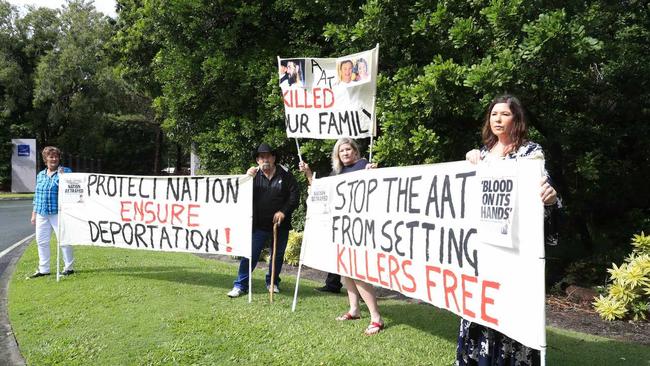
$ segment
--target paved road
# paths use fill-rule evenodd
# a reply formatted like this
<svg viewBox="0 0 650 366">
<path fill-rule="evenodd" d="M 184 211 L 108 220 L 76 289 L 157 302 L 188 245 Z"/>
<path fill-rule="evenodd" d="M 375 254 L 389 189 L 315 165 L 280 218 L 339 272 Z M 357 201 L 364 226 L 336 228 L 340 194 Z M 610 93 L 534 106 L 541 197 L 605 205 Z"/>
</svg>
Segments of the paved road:
<svg viewBox="0 0 650 366">
<path fill-rule="evenodd" d="M 5 249 L 34 232 L 34 228 L 30 222 L 32 207 L 32 200 L 0 200 L 0 252 L 4 251 Z"/>
<path fill-rule="evenodd" d="M 7 316 L 7 297 L 8 283 L 16 263 L 27 245 L 23 244 L 13 249 L 9 252 L 0 257 L 0 365 L 24 365 L 25 361 L 20 354 Z M 0 253 L 2 253 L 11 246 L 34 233 L 34 228 L 30 222 L 32 204 L 32 200 L 0 200 Z"/>
</svg>

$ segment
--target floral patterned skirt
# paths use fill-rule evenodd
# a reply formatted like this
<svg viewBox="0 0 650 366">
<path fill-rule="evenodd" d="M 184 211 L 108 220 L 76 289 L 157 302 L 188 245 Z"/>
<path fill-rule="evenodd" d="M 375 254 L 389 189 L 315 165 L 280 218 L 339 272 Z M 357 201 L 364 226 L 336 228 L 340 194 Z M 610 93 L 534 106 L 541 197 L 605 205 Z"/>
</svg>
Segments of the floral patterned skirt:
<svg viewBox="0 0 650 366">
<path fill-rule="evenodd" d="M 536 366 L 540 365 L 540 351 L 527 347 L 495 330 L 462 319 L 461 321 L 457 347 L 456 366 Z"/>
</svg>

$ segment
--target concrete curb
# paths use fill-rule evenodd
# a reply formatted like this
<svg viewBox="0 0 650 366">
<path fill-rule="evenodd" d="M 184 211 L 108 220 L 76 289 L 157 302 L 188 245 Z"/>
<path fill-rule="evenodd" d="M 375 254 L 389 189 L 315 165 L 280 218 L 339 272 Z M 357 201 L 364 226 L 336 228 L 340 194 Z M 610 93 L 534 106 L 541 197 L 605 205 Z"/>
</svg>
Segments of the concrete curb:
<svg viewBox="0 0 650 366">
<path fill-rule="evenodd" d="M 8 315 L 8 294 L 9 284 L 17 263 L 20 258 L 27 247 L 25 244 L 30 242 L 33 239 L 34 233 L 18 242 L 7 250 L 3 252 L 4 254 L 0 259 L 0 264 L 6 263 L 6 267 L 0 276 L 0 364 L 5 365 L 20 366 L 27 365 L 21 354 L 10 323 Z"/>
</svg>

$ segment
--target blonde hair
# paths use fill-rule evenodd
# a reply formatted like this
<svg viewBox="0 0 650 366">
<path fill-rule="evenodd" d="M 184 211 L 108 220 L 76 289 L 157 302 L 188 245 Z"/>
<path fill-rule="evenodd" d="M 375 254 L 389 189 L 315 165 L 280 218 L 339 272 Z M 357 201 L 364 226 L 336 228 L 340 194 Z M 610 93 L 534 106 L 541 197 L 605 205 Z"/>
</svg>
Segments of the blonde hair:
<svg viewBox="0 0 650 366">
<path fill-rule="evenodd" d="M 358 144 L 357 145 L 356 141 L 350 138 L 340 138 L 336 143 L 333 148 L 331 156 L 332 165 L 332 169 L 335 174 L 339 174 L 343 168 L 343 164 L 340 159 L 339 154 L 340 145 L 349 144 L 356 154 L 358 160 L 361 157 Z"/>
<path fill-rule="evenodd" d="M 42 158 L 45 163 L 47 157 L 54 154 L 58 156 L 60 160 L 61 155 L 61 151 L 56 147 L 52 146 L 47 146 L 43 148 L 42 153 Z"/>
</svg>

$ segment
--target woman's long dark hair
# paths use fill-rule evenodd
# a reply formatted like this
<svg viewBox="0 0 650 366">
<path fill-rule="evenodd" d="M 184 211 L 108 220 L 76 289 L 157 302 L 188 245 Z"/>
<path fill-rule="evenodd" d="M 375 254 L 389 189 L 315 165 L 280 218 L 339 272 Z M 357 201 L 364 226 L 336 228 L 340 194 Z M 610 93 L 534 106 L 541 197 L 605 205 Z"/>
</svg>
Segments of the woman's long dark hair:
<svg viewBox="0 0 650 366">
<path fill-rule="evenodd" d="M 520 101 L 515 97 L 506 93 L 493 99 L 488 108 L 486 113 L 482 130 L 482 137 L 484 143 L 489 150 L 496 144 L 498 140 L 497 136 L 493 134 L 490 125 L 490 118 L 492 110 L 496 104 L 505 103 L 508 105 L 513 116 L 513 124 L 509 134 L 512 142 L 512 148 L 508 152 L 517 150 L 527 141 L 527 123 L 523 107 Z"/>
</svg>

